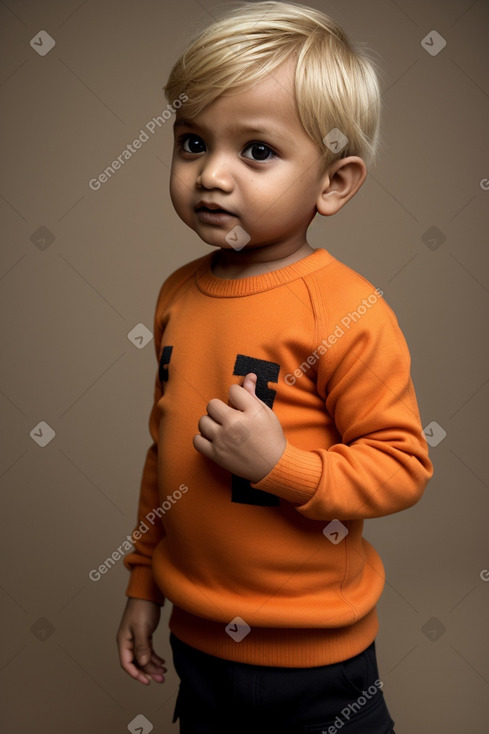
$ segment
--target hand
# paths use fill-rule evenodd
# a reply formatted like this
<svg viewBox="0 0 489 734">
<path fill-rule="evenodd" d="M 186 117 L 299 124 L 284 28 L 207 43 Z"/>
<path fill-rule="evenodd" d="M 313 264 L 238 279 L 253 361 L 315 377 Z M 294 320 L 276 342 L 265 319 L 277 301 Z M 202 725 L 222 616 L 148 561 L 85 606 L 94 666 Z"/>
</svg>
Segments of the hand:
<svg viewBox="0 0 489 734">
<path fill-rule="evenodd" d="M 157 682 L 164 683 L 164 675 L 167 671 L 164 665 L 165 661 L 154 652 L 152 645 L 152 635 L 158 624 L 160 617 L 160 609 L 159 605 L 151 601 L 129 598 L 117 634 L 117 640 L 121 667 L 133 678 L 148 686 L 151 678 Z"/>
<path fill-rule="evenodd" d="M 193 444 L 196 450 L 225 469 L 254 483 L 258 482 L 268 474 L 279 460 L 286 446 L 286 441 L 279 420 L 272 410 L 255 395 L 257 376 L 250 372 L 244 379 L 242 387 L 236 384 L 231 386 L 228 393 L 230 406 L 219 399 L 212 399 L 207 406 L 207 414 L 201 417 L 198 424 L 200 434 L 194 435 Z"/>
</svg>

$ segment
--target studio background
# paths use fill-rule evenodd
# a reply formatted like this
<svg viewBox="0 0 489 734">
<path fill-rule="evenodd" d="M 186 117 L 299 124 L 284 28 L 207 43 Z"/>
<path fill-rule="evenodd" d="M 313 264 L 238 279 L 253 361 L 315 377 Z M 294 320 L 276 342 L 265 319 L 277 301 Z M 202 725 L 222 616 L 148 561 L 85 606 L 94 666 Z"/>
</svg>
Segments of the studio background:
<svg viewBox="0 0 489 734">
<path fill-rule="evenodd" d="M 159 286 L 175 268 L 210 251 L 176 216 L 168 195 L 173 116 L 158 128 L 108 181 L 95 190 L 89 184 L 167 107 L 162 90 L 170 69 L 196 25 L 207 23 L 222 4 L 213 0 L 143 1 L 117 0 L 9 0 L 0 3 L 1 48 L 0 99 L 2 110 L 0 210 L 3 224 L 0 270 L 0 308 L 2 327 L 0 488 L 2 503 L 0 534 L 2 548 L 0 685 L 2 693 L 0 728 L 6 734 L 139 731 L 140 714 L 160 733 L 178 731 L 171 721 L 178 684 L 168 643 L 169 604 L 163 611 L 154 647 L 170 663 L 166 684 L 147 688 L 131 680 L 119 667 L 115 637 L 124 606 L 128 573 L 120 561 L 96 582 L 89 577 L 134 529 L 143 458 L 150 443 L 148 424 L 156 365 L 153 340 L 148 341 Z M 383 70 L 383 142 L 379 158 L 359 193 L 336 217 L 316 219 L 310 229 L 310 245 L 326 249 L 370 280 L 394 309 L 411 350 L 413 379 L 436 473 L 420 503 L 408 511 L 366 523 L 366 535 L 384 560 L 388 580 L 379 607 L 381 627 L 377 642 L 381 679 L 398 734 L 481 732 L 486 729 L 489 674 L 487 608 L 489 591 L 487 422 L 488 372 L 487 324 L 488 292 L 487 212 L 489 199 L 487 37 L 489 6 L 482 0 L 332 0 L 307 2 L 335 18 L 355 41 L 364 41 Z"/>
</svg>

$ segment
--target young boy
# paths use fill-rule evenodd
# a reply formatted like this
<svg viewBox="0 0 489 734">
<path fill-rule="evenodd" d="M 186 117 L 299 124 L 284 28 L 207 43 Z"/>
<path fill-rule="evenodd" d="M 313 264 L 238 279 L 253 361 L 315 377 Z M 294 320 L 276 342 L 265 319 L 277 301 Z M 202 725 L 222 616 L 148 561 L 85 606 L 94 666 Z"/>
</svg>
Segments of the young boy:
<svg viewBox="0 0 489 734">
<path fill-rule="evenodd" d="M 378 143 L 380 96 L 373 64 L 353 48 L 341 28 L 319 11 L 290 3 L 264 2 L 235 7 L 196 38 L 173 68 L 165 92 L 170 103 L 178 99 L 170 191 L 176 212 L 214 251 L 178 269 L 163 284 L 157 302 L 154 333 L 159 366 L 149 427 L 153 440 L 144 468 L 133 551 L 124 560 L 131 573 L 127 606 L 117 635 L 122 668 L 139 682 L 164 681 L 164 662 L 151 645 L 165 597 L 173 603 L 170 625 L 174 662 L 181 684 L 175 712 L 183 734 L 255 732 L 390 734 L 394 726 L 384 701 L 374 646 L 378 628 L 376 605 L 384 586 L 384 570 L 377 552 L 362 536 L 363 520 L 401 511 L 418 501 L 432 472 L 409 371 L 409 353 L 396 319 L 379 290 L 326 251 L 309 247 L 305 234 L 316 213 L 327 217 L 339 211 L 359 190 Z"/>
</svg>

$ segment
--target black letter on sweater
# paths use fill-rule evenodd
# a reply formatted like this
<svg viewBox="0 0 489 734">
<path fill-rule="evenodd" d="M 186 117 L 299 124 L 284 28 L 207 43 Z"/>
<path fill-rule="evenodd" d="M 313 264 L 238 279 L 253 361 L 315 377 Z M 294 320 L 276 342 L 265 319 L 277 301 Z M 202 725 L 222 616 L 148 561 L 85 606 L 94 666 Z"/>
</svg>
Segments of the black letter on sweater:
<svg viewBox="0 0 489 734">
<path fill-rule="evenodd" d="M 159 365 L 159 378 L 160 382 L 168 381 L 168 366 L 170 362 L 173 348 L 173 346 L 164 346 L 163 348 Z"/>
<path fill-rule="evenodd" d="M 272 410 L 276 391 L 268 387 L 268 382 L 277 383 L 280 369 L 280 364 L 239 354 L 236 359 L 233 375 L 245 376 L 249 373 L 257 374 L 257 380 L 255 392 L 258 398 L 264 402 Z M 246 504 L 264 506 L 279 506 L 279 498 L 272 494 L 252 488 L 249 481 L 236 475 L 232 475 L 232 502 Z"/>
</svg>

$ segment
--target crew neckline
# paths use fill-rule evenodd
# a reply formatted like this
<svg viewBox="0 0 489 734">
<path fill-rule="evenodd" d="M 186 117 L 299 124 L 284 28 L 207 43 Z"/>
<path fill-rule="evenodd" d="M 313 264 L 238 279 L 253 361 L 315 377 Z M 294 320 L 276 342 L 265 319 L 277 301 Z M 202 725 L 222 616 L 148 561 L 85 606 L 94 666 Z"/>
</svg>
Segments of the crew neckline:
<svg viewBox="0 0 489 734">
<path fill-rule="evenodd" d="M 280 269 L 273 270 L 267 273 L 242 278 L 228 279 L 220 278 L 212 272 L 213 261 L 216 256 L 215 252 L 205 256 L 196 274 L 197 287 L 205 294 L 217 297 L 235 297 L 246 296 L 265 291 L 288 283 L 332 262 L 334 258 L 326 250 L 319 248 L 305 257 Z"/>
</svg>

